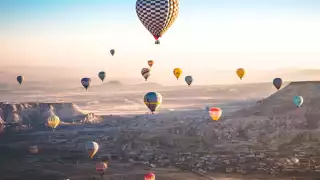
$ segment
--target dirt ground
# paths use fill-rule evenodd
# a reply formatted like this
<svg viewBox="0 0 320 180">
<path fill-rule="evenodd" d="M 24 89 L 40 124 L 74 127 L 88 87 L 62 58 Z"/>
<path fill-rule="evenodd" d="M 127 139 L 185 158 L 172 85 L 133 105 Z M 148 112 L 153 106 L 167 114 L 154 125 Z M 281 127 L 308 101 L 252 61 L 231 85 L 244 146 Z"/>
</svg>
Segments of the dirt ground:
<svg viewBox="0 0 320 180">
<path fill-rule="evenodd" d="M 77 162 L 72 160 L 63 160 L 55 154 L 45 156 L 40 154 L 41 155 L 15 154 L 18 152 L 12 152 L 11 156 L 1 156 L 0 169 L 0 179 L 3 180 L 62 180 L 66 179 L 75 180 L 97 180 L 101 179 L 100 175 L 95 172 L 95 164 L 100 161 L 82 159 Z M 104 176 L 103 180 L 143 180 L 144 174 L 151 172 L 155 173 L 157 180 L 203 180 L 207 179 L 216 180 L 265 180 L 269 179 L 276 180 L 287 180 L 291 179 L 290 177 L 276 178 L 271 176 L 261 175 L 241 175 L 222 173 L 210 173 L 206 176 L 202 176 L 192 172 L 179 169 L 175 167 L 157 168 L 150 168 L 145 165 L 139 165 L 114 161 L 112 162 L 109 161 L 109 166 Z M 308 180 L 306 177 L 302 180 Z"/>
</svg>

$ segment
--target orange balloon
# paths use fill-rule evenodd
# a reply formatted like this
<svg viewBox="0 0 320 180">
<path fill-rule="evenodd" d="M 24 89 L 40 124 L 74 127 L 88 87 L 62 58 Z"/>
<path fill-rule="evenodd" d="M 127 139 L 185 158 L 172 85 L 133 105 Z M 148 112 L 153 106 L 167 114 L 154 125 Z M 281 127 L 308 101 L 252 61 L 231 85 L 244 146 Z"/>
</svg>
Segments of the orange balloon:
<svg viewBox="0 0 320 180">
<path fill-rule="evenodd" d="M 239 70 L 238 68 L 236 72 L 238 76 L 242 81 L 242 77 L 243 78 L 245 74 L 245 70 L 243 68 L 239 68 Z"/>
<path fill-rule="evenodd" d="M 153 60 L 149 60 L 148 63 L 149 67 L 151 68 L 153 66 L 154 62 Z"/>
</svg>

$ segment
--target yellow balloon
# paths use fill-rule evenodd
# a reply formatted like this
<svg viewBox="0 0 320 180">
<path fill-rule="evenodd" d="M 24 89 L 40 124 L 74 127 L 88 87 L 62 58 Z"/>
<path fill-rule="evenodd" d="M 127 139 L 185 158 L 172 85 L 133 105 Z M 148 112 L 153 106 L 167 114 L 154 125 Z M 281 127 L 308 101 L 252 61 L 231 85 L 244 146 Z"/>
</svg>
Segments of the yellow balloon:
<svg viewBox="0 0 320 180">
<path fill-rule="evenodd" d="M 179 68 L 175 68 L 173 71 L 174 74 L 177 79 L 178 80 L 182 73 L 182 70 Z"/>
<path fill-rule="evenodd" d="M 54 115 L 53 115 L 49 117 L 47 121 L 49 127 L 52 127 L 50 128 L 55 129 L 60 123 L 60 118 L 58 116 Z"/>
<path fill-rule="evenodd" d="M 236 72 L 238 76 L 242 81 L 242 77 L 243 78 L 245 74 L 245 70 L 243 68 L 239 68 L 239 70 L 238 68 Z"/>
</svg>

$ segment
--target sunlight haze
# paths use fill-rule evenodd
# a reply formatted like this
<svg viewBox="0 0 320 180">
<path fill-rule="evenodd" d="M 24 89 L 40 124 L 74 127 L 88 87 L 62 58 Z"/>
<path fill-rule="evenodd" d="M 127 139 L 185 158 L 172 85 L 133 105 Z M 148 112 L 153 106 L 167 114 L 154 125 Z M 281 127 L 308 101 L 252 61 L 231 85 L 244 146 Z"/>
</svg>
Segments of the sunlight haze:
<svg viewBox="0 0 320 180">
<path fill-rule="evenodd" d="M 147 60 L 151 59 L 155 61 L 151 82 L 170 83 L 175 83 L 172 72 L 175 67 L 183 68 L 183 75 L 194 75 L 195 82 L 210 84 L 209 80 L 220 78 L 219 83 L 237 82 L 237 77 L 233 74 L 217 73 L 224 70 L 233 73 L 237 67 L 242 67 L 249 71 L 248 76 L 263 70 L 267 71 L 285 68 L 315 68 L 320 67 L 320 13 L 319 9 L 320 1 L 312 0 L 260 0 L 186 0 L 180 1 L 180 13 L 176 21 L 160 40 L 162 44 L 158 46 L 154 45 L 154 39 L 141 23 L 138 18 L 135 11 L 135 0 L 77 0 L 12 0 L 0 2 L 0 60 L 2 66 L 40 66 L 73 68 L 79 75 L 84 68 L 87 73 L 83 75 L 94 76 L 101 70 L 107 71 L 107 77 L 141 79 L 140 69 L 147 66 Z M 259 74 L 247 78 L 247 82 L 252 81 L 258 81 Z M 113 48 L 117 51 L 113 58 L 108 51 Z"/>
</svg>

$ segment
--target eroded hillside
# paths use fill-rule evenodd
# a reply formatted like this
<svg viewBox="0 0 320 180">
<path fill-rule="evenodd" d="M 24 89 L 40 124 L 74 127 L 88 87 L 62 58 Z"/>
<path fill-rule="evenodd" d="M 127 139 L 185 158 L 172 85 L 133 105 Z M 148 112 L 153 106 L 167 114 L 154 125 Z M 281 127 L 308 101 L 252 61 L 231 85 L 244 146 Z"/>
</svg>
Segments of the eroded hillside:
<svg viewBox="0 0 320 180">
<path fill-rule="evenodd" d="M 261 143 L 269 146 L 267 147 L 276 149 L 290 146 L 288 145 L 307 147 L 314 143 L 319 144 L 320 142 L 320 131 L 319 127 L 320 115 L 320 96 L 319 92 L 320 88 L 320 82 L 316 81 L 307 81 L 305 82 L 293 82 L 282 89 L 254 105 L 235 112 L 227 119 L 221 120 L 222 122 L 217 125 L 217 123 L 213 123 L 206 128 L 205 133 L 205 138 L 208 143 L 215 143 L 212 139 L 216 139 L 224 133 L 226 138 L 237 140 L 245 140 L 257 144 Z M 299 109 L 293 104 L 293 96 L 302 96 L 304 100 L 303 104 Z"/>
<path fill-rule="evenodd" d="M 45 124 L 48 118 L 52 115 L 57 115 L 63 123 L 74 123 L 79 122 L 84 123 L 99 120 L 99 117 L 95 116 L 94 113 L 91 113 L 83 111 L 73 103 L 15 103 L 10 103 L 0 102 L 0 118 L 1 116 L 0 124 L 12 124 L 27 125 L 32 126 L 34 125 Z"/>
</svg>

